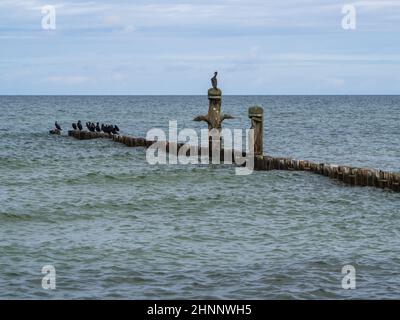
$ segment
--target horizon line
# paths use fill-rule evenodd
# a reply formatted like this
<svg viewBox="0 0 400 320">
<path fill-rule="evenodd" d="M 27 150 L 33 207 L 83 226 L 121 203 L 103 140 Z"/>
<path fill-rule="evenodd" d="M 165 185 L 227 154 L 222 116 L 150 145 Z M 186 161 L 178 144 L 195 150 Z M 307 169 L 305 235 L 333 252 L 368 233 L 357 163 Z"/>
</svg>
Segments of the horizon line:
<svg viewBox="0 0 400 320">
<path fill-rule="evenodd" d="M 191 97 L 207 96 L 207 94 L 0 94 L 0 97 L 16 97 L 20 96 L 33 97 L 67 96 L 84 97 L 117 97 L 119 96 L 124 97 L 154 96 L 155 97 L 167 96 L 174 97 L 180 96 Z M 286 96 L 400 96 L 400 93 L 396 94 L 226 94 L 222 96 Z"/>
</svg>

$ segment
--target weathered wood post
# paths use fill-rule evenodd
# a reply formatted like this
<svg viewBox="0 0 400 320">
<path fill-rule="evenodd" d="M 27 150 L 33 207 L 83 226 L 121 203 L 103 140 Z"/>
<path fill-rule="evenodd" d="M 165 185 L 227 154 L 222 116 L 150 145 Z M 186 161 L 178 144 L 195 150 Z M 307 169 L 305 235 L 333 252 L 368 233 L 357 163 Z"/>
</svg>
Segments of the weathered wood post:
<svg viewBox="0 0 400 320">
<path fill-rule="evenodd" d="M 62 134 L 61 133 L 61 131 L 57 129 L 53 129 L 49 131 L 49 134 L 58 135 Z"/>
<path fill-rule="evenodd" d="M 222 122 L 227 119 L 233 119 L 234 117 L 228 114 L 222 114 L 221 110 L 222 100 L 222 91 L 217 87 L 216 74 L 212 80 L 211 79 L 213 87 L 208 90 L 208 94 L 209 106 L 207 115 L 202 115 L 198 116 L 193 119 L 195 121 L 203 121 L 208 124 L 209 136 L 209 147 L 210 157 L 212 156 L 213 138 L 216 139 L 215 128 L 219 134 L 222 128 Z M 210 134 L 211 130 L 215 131 Z M 218 134 L 219 139 L 221 139 L 220 135 Z"/>
<path fill-rule="evenodd" d="M 253 131 L 254 135 L 250 137 L 250 153 L 253 146 L 254 163 L 254 167 L 256 170 L 260 170 L 264 167 L 263 164 L 264 161 L 263 156 L 263 132 L 264 128 L 263 121 L 264 121 L 263 110 L 260 106 L 249 107 L 248 115 L 251 120 L 251 128 Z"/>
<path fill-rule="evenodd" d="M 220 131 L 222 127 L 222 122 L 227 119 L 231 119 L 235 118 L 228 114 L 224 114 L 223 113 L 221 117 L 222 94 L 221 90 L 217 88 L 210 88 L 208 91 L 209 106 L 208 110 L 208 114 L 204 116 L 198 116 L 192 120 L 197 121 L 203 121 L 207 122 L 209 130 L 216 129 Z"/>
<path fill-rule="evenodd" d="M 250 107 L 248 113 L 249 113 L 249 117 L 251 120 L 251 127 L 254 131 L 254 155 L 257 156 L 262 156 L 263 154 L 263 133 L 264 127 L 263 123 L 264 119 L 263 114 L 263 108 L 258 106 L 253 106 L 255 107 Z"/>
</svg>

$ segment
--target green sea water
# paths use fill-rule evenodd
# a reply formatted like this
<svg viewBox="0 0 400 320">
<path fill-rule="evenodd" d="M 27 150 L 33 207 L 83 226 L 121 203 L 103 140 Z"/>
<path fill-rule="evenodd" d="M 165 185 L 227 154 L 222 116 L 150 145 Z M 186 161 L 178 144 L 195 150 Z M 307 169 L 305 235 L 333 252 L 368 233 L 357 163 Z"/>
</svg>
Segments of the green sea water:
<svg viewBox="0 0 400 320">
<path fill-rule="evenodd" d="M 191 121 L 194 116 L 206 113 L 208 100 L 205 96 L 31 96 L 1 96 L 0 101 L 0 298 L 5 299 L 207 299 L 319 299 L 400 298 L 400 194 L 367 187 L 350 187 L 324 177 L 303 172 L 257 172 L 248 176 L 236 176 L 233 167 L 228 165 L 148 165 L 143 148 L 131 148 L 106 140 L 77 141 L 65 135 L 71 123 L 79 120 L 118 123 L 122 134 L 142 136 L 151 128 L 168 128 L 168 121 L 177 119 L 179 128 L 204 129 L 204 124 Z M 400 96 L 223 96 L 223 111 L 237 117 L 223 124 L 228 128 L 250 128 L 247 110 L 252 105 L 263 105 L 265 116 L 265 154 L 400 172 Z M 43 290 L 41 267 L 51 264 L 56 268 L 56 290 Z M 342 289 L 342 267 L 349 264 L 356 268 L 356 290 Z M 64 129 L 62 137 L 47 134 L 56 119 Z"/>
</svg>

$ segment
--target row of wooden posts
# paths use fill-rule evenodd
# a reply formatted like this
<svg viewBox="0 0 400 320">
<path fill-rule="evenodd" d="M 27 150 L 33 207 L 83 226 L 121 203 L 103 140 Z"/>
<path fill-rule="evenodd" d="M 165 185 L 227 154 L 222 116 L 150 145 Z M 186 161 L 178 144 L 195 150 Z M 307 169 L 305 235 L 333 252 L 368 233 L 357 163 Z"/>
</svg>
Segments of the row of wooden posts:
<svg viewBox="0 0 400 320">
<path fill-rule="evenodd" d="M 255 159 L 255 166 L 256 170 L 278 170 L 305 171 L 315 173 L 355 186 L 368 186 L 380 188 L 387 188 L 400 193 L 400 174 L 364 168 L 356 168 L 347 166 L 333 165 L 321 163 L 316 163 L 303 160 L 297 160 L 289 158 L 277 158 L 266 156 Z"/>
<path fill-rule="evenodd" d="M 83 130 L 84 131 L 74 130 L 68 131 L 68 135 L 76 139 L 81 140 L 88 140 L 102 138 L 111 139 L 116 142 L 121 143 L 129 147 L 142 147 L 147 148 L 153 145 L 157 141 L 147 140 L 145 138 L 121 135 L 113 135 L 105 133 L 91 132 Z M 213 157 L 212 148 L 207 148 L 195 146 L 189 146 L 184 143 L 178 143 L 166 141 L 159 141 L 159 147 L 165 149 L 166 152 L 173 152 L 178 153 L 183 146 L 186 149 L 184 153 L 188 156 L 195 154 L 200 155 L 206 155 L 208 154 L 211 159 Z M 231 152 L 230 158 L 234 164 L 236 159 L 240 156 L 242 158 L 246 157 L 246 153 L 241 151 L 233 150 L 225 150 L 221 147 L 219 150 L 219 159 L 223 164 L 226 152 Z"/>
<path fill-rule="evenodd" d="M 355 168 L 347 166 L 332 165 L 288 158 L 280 158 L 263 155 L 263 134 L 264 116 L 262 107 L 257 106 L 249 108 L 249 117 L 251 120 L 251 128 L 254 129 L 254 169 L 259 171 L 264 170 L 277 170 L 306 171 L 322 175 L 342 182 L 349 185 L 358 186 L 368 186 L 389 189 L 400 193 L 400 173 L 394 173 L 377 170 L 361 168 Z M 208 92 L 209 105 L 208 114 L 194 118 L 195 121 L 203 121 L 207 123 L 209 130 L 216 129 L 221 131 L 222 122 L 227 119 L 232 119 L 233 117 L 227 114 L 223 115 L 221 111 L 222 91 L 216 88 L 212 88 Z M 120 143 L 122 143 L 129 147 L 141 147 L 148 148 L 155 142 L 142 138 L 118 135 L 112 135 L 105 133 L 71 130 L 68 135 L 80 140 L 103 138 L 108 138 Z M 181 143 L 177 143 L 172 150 L 172 143 L 166 142 L 166 152 L 173 150 L 176 152 L 186 144 Z M 233 163 L 236 163 L 237 156 L 245 157 L 246 153 L 239 151 L 231 150 Z M 220 160 L 224 161 L 225 150 L 220 149 Z M 212 157 L 211 138 L 210 138 L 209 156 Z M 200 146 L 197 154 L 203 154 Z M 188 148 L 187 155 L 191 152 Z"/>
<path fill-rule="evenodd" d="M 367 186 L 390 189 L 400 193 L 400 174 L 376 170 L 318 163 L 302 160 L 298 160 L 290 158 L 282 158 L 267 156 L 255 156 L 254 169 L 260 171 L 279 170 L 300 171 L 304 171 L 322 175 L 354 186 Z M 142 138 L 119 135 L 111 135 L 104 133 L 93 132 L 74 130 L 68 132 L 69 136 L 82 140 L 105 138 L 121 143 L 129 147 L 141 147 L 148 148 L 155 142 Z M 185 144 L 179 143 L 174 146 L 174 150 L 178 152 Z M 224 161 L 224 151 L 222 148 L 219 160 Z M 166 141 L 166 151 L 168 152 L 172 144 Z M 232 159 L 235 160 L 237 151 L 233 151 Z M 241 156 L 246 156 L 241 151 Z M 201 154 L 201 150 L 198 150 L 198 154 Z"/>
</svg>

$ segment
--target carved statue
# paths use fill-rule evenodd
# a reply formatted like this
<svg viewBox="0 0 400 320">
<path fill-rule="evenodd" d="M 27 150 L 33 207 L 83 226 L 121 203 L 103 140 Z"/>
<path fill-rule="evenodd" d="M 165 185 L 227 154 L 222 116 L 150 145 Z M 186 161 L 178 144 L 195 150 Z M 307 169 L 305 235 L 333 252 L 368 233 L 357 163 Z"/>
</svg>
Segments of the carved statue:
<svg viewBox="0 0 400 320">
<path fill-rule="evenodd" d="M 218 72 L 215 72 L 213 77 L 211 79 L 211 83 L 213 88 L 215 89 L 219 88 L 217 86 L 217 78 Z"/>
<path fill-rule="evenodd" d="M 208 90 L 208 96 L 209 102 L 208 115 L 200 115 L 193 119 L 195 121 L 205 121 L 208 125 L 208 129 L 210 130 L 214 129 L 221 130 L 221 126 L 223 121 L 227 119 L 234 119 L 234 117 L 228 114 L 223 114 L 221 111 L 221 98 L 222 94 L 221 90 L 217 86 L 217 78 L 218 72 L 215 72 L 213 77 L 211 78 L 211 82 L 213 87 Z"/>
</svg>

